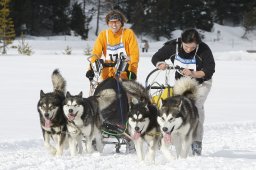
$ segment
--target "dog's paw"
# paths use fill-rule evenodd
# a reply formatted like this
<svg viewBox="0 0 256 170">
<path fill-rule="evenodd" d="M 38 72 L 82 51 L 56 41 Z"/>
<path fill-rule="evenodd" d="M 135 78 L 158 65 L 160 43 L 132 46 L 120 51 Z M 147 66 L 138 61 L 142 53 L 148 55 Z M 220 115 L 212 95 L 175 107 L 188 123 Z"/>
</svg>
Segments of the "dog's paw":
<svg viewBox="0 0 256 170">
<path fill-rule="evenodd" d="M 62 156 L 63 152 L 63 150 L 56 150 L 56 152 L 55 156 L 58 156 L 56 157 L 61 156 Z"/>
<path fill-rule="evenodd" d="M 88 154 L 90 154 L 94 152 L 95 151 L 93 147 L 92 146 L 88 146 L 88 144 L 86 148 L 84 148 L 84 152 Z"/>
<path fill-rule="evenodd" d="M 48 150 L 50 154 L 54 156 L 54 154 L 55 156 L 57 151 L 56 148 L 52 147 L 49 147 Z"/>
</svg>

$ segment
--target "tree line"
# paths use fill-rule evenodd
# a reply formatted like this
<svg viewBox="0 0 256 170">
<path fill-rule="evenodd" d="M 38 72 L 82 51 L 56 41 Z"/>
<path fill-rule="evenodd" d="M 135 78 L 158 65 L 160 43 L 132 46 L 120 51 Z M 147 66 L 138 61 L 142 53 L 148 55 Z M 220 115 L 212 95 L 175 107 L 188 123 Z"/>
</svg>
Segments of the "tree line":
<svg viewBox="0 0 256 170">
<path fill-rule="evenodd" d="M 90 29 L 89 25 L 94 15 L 97 19 L 97 24 L 99 19 L 104 19 L 105 14 L 112 9 L 117 9 L 123 12 L 127 17 L 129 22 L 137 35 L 148 35 L 158 40 L 162 37 L 171 38 L 172 36 L 171 32 L 176 29 L 195 28 L 201 29 L 207 31 L 212 31 L 213 23 L 217 23 L 223 25 L 234 25 L 232 26 L 243 25 L 248 30 L 255 29 L 256 21 L 256 0 L 168 0 L 12 0 L 9 2 L 10 16 L 13 20 L 16 36 L 20 36 L 23 31 L 30 35 L 39 36 L 64 35 L 76 34 L 74 35 L 79 35 L 84 39 L 88 39 L 88 33 Z M 95 34 L 98 34 L 99 29 L 97 25 Z"/>
</svg>

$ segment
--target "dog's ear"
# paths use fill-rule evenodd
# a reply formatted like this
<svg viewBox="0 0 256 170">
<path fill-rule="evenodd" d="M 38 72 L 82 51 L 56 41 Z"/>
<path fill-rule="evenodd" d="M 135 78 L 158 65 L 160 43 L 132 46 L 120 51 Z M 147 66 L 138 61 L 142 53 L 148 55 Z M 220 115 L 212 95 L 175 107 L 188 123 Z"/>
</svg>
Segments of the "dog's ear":
<svg viewBox="0 0 256 170">
<path fill-rule="evenodd" d="M 181 98 L 180 101 L 178 105 L 178 108 L 180 111 L 183 103 Z"/>
<path fill-rule="evenodd" d="M 147 112 L 149 112 L 149 108 L 147 103 L 143 102 L 142 103 L 142 107 L 144 107 L 145 108 Z"/>
<path fill-rule="evenodd" d="M 78 96 L 78 97 L 82 98 L 83 94 L 83 92 L 81 91 Z"/>
<path fill-rule="evenodd" d="M 46 95 L 45 94 L 42 89 L 40 92 L 40 98 L 42 98 Z"/>
<path fill-rule="evenodd" d="M 160 101 L 159 99 L 159 108 L 160 108 L 165 105 L 167 104 L 167 99 L 162 99 L 162 97 Z"/>
<path fill-rule="evenodd" d="M 134 104 L 135 104 L 139 103 L 138 99 L 134 97 L 132 97 L 131 103 Z"/>
<path fill-rule="evenodd" d="M 67 91 L 66 96 L 66 98 L 69 98 L 71 95 L 69 91 Z"/>
<path fill-rule="evenodd" d="M 133 102 L 130 102 L 130 109 L 129 110 L 133 109 L 135 105 Z"/>
</svg>

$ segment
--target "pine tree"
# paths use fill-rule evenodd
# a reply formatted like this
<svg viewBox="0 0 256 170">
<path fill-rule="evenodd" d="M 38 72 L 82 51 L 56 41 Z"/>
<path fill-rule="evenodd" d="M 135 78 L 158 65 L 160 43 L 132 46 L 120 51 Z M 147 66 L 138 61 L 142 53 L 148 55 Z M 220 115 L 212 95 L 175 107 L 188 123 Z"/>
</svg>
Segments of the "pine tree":
<svg viewBox="0 0 256 170">
<path fill-rule="evenodd" d="M 243 25 L 245 28 L 245 32 L 243 36 L 242 37 L 247 39 L 247 33 L 250 31 L 254 30 L 256 27 L 256 6 L 254 7 L 249 11 L 246 14 L 245 12 Z"/>
<path fill-rule="evenodd" d="M 71 0 L 51 0 L 52 15 L 50 19 L 53 21 L 53 29 L 52 31 L 54 35 L 63 34 L 67 34 L 69 31 L 70 30 L 68 25 L 69 21 L 68 16 L 70 1 Z"/>
<path fill-rule="evenodd" d="M 71 17 L 70 28 L 75 31 L 75 33 L 81 36 L 83 40 L 84 39 L 87 38 L 85 27 L 85 15 L 83 13 L 82 9 L 81 4 L 80 4 L 77 3 L 73 4 L 71 13 Z"/>
<path fill-rule="evenodd" d="M 12 20 L 13 19 L 9 17 L 10 12 L 9 8 L 9 4 L 10 0 L 1 0 L 0 3 L 0 39 L 3 44 L 2 48 L 3 48 L 2 54 L 6 54 L 6 47 L 10 44 L 11 44 L 13 40 L 15 37 L 14 25 Z"/>
</svg>

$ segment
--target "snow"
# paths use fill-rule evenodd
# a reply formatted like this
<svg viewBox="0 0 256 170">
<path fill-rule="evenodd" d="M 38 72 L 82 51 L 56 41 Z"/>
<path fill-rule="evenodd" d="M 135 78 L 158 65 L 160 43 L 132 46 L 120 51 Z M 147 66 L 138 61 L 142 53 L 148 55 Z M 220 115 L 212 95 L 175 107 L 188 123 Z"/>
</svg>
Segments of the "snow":
<svg viewBox="0 0 256 170">
<path fill-rule="evenodd" d="M 124 170 L 129 169 L 138 169 L 142 170 L 153 169 L 161 170 L 172 169 L 186 170 L 189 169 L 196 169 L 251 170 L 256 169 L 256 119 L 254 106 L 256 102 L 255 94 L 256 94 L 255 86 L 256 82 L 255 74 L 256 70 L 256 53 L 247 53 L 246 50 L 256 50 L 255 36 L 251 35 L 249 40 L 245 40 L 240 38 L 243 34 L 243 29 L 239 27 L 225 27 L 215 24 L 215 29 L 213 33 L 204 32 L 205 37 L 205 41 L 212 49 L 216 62 L 216 72 L 213 78 L 213 86 L 205 105 L 206 112 L 205 129 L 203 145 L 203 152 L 201 157 L 190 157 L 186 159 L 182 159 L 174 160 L 170 162 L 166 161 L 160 151 L 157 152 L 155 164 L 152 164 L 147 162 L 139 163 L 135 154 L 117 154 L 114 147 L 110 145 L 106 145 L 102 154 L 96 153 L 89 155 L 82 155 L 71 157 L 68 150 L 65 150 L 64 155 L 60 157 L 54 157 L 49 154 L 43 146 L 43 142 L 38 113 L 36 107 L 41 89 L 47 92 L 53 91 L 50 78 L 52 71 L 58 67 L 61 73 L 67 81 L 67 90 L 74 94 L 83 91 L 84 95 L 88 97 L 89 83 L 85 76 L 88 63 L 84 54 L 84 51 L 87 45 L 93 46 L 94 41 L 82 41 L 74 37 L 26 37 L 27 42 L 30 44 L 34 52 L 33 56 L 22 56 L 17 54 L 17 50 L 12 48 L 8 48 L 8 55 L 0 56 L 0 75 L 1 79 L 0 88 L 0 111 L 1 118 L 0 129 L 0 170 L 5 170 L 18 169 L 22 170 L 43 169 L 72 169 L 76 170 L 83 169 L 96 170 L 120 169 Z M 145 78 L 150 71 L 154 69 L 151 63 L 151 57 L 164 42 L 154 42 L 150 39 L 150 48 L 148 53 L 141 53 L 139 66 L 138 81 L 144 84 Z M 72 49 L 72 55 L 63 55 L 64 49 L 69 45 Z M 221 41 L 215 41 L 217 29 L 221 31 Z M 15 41 L 14 45 L 18 45 L 19 41 Z"/>
</svg>

